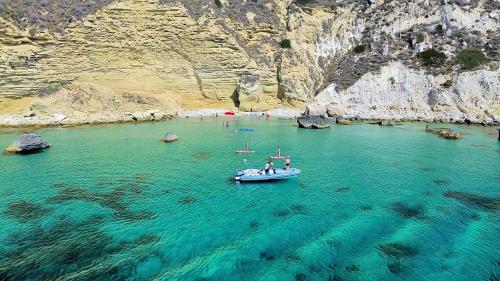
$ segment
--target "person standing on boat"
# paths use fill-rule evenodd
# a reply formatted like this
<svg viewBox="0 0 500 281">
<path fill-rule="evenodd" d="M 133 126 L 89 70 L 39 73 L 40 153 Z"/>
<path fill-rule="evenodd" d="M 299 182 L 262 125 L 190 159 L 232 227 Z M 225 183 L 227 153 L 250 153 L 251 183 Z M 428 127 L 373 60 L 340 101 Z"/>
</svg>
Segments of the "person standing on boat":
<svg viewBox="0 0 500 281">
<path fill-rule="evenodd" d="M 265 166 L 264 170 L 265 174 L 269 174 L 271 166 L 270 161 L 269 160 L 265 165 Z"/>
<path fill-rule="evenodd" d="M 269 162 L 270 166 L 270 172 L 272 169 L 274 175 L 276 172 L 274 168 L 274 164 L 272 160 Z"/>
<path fill-rule="evenodd" d="M 290 168 L 291 161 L 289 156 L 286 156 L 285 163 L 285 170 L 289 170 Z"/>
</svg>

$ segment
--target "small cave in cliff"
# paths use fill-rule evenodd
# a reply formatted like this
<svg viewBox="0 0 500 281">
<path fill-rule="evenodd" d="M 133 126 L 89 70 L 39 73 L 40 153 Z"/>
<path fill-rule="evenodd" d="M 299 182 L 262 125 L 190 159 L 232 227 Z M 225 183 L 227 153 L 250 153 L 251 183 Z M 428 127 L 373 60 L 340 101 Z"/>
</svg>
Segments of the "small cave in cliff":
<svg viewBox="0 0 500 281">
<path fill-rule="evenodd" d="M 230 97 L 233 102 L 235 106 L 235 107 L 239 108 L 240 104 L 239 96 L 239 92 L 236 88 Z"/>
</svg>

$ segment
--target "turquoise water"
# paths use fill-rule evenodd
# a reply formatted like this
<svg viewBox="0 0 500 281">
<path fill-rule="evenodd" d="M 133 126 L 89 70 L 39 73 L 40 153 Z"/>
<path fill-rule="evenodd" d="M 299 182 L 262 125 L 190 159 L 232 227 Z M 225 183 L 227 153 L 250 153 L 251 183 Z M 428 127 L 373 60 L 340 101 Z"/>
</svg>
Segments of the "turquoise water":
<svg viewBox="0 0 500 281">
<path fill-rule="evenodd" d="M 408 124 L 392 127 L 368 125 L 336 126 L 323 130 L 297 129 L 293 120 L 271 120 L 233 119 L 228 133 L 219 120 L 176 120 L 163 122 L 74 128 L 52 128 L 36 130 L 54 145 L 40 154 L 0 156 L 0 226 L 0 280 L 147 280 L 498 280 L 500 276 L 500 148 L 494 128 L 456 127 L 465 137 L 459 141 L 449 141 L 424 132 L 424 124 Z M 242 158 L 248 159 L 249 166 L 263 167 L 266 157 L 273 154 L 279 143 L 284 154 L 292 155 L 292 165 L 303 170 L 300 178 L 288 181 L 257 184 L 235 184 L 231 179 L 235 169 L 244 166 Z M 179 142 L 166 144 L 158 141 L 168 129 L 179 134 Z M 7 147 L 18 132 L 4 130 L 0 135 L 0 147 Z M 248 139 L 255 155 L 240 156 L 233 154 Z M 240 127 L 257 128 L 255 132 L 233 132 Z"/>
</svg>

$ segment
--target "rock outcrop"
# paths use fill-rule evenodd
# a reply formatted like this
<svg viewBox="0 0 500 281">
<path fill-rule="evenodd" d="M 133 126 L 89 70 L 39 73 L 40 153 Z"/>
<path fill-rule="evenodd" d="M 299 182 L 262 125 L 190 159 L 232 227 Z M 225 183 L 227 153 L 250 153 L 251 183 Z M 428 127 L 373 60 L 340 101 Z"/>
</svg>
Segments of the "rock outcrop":
<svg viewBox="0 0 500 281">
<path fill-rule="evenodd" d="M 53 1 L 49 6 L 45 0 L 22 1 L 4 0 L 0 2 L 0 116 L 0 124 L 23 118 L 45 119 L 55 114 L 65 115 L 68 120 L 85 120 L 85 115 L 107 120 L 156 120 L 165 118 L 143 114 L 154 109 L 169 117 L 184 109 L 221 108 L 244 111 L 263 111 L 275 108 L 308 107 L 308 113 L 374 119 L 419 119 L 457 122 L 496 123 L 500 121 L 499 59 L 500 53 L 498 1 L 485 0 L 465 1 L 440 1 L 436 0 L 394 1 L 264 0 L 260 1 L 232 0 L 203 1 L 187 0 L 129 0 Z"/>
<path fill-rule="evenodd" d="M 161 139 L 161 141 L 166 142 L 173 142 L 178 140 L 178 136 L 173 132 L 169 132 L 171 131 L 167 132 L 166 131 L 164 138 Z"/>
<path fill-rule="evenodd" d="M 330 127 L 330 119 L 326 117 L 319 115 L 305 115 L 297 118 L 297 122 L 298 122 L 300 128 L 313 129 L 322 129 Z"/>
<path fill-rule="evenodd" d="M 6 150 L 6 152 L 11 153 L 29 153 L 38 151 L 42 149 L 50 147 L 50 144 L 44 139 L 40 136 L 35 134 L 23 134 L 18 136 Z"/>
</svg>

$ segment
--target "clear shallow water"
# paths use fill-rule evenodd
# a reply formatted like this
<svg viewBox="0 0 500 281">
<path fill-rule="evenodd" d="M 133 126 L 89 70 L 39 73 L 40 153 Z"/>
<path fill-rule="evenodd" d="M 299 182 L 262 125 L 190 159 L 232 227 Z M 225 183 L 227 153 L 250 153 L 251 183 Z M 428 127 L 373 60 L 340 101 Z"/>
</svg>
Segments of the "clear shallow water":
<svg viewBox="0 0 500 281">
<path fill-rule="evenodd" d="M 458 141 L 448 141 L 424 132 L 424 124 L 409 124 L 393 127 L 366 125 L 338 126 L 323 130 L 304 130 L 296 128 L 294 121 L 234 119 L 231 128 L 256 127 L 256 132 L 227 133 L 221 125 L 222 120 L 205 119 L 61 129 L 45 129 L 37 131 L 52 143 L 53 147 L 41 153 L 22 156 L 0 156 L 0 226 L 0 279 L 30 280 L 214 280 L 498 280 L 500 276 L 500 148 L 494 128 L 458 127 L 465 137 Z M 263 167 L 266 157 L 273 154 L 277 144 L 281 145 L 283 153 L 292 155 L 292 164 L 304 172 L 299 179 L 283 182 L 236 185 L 230 180 L 236 168 L 244 166 L 242 159 L 247 158 L 250 166 Z M 167 144 L 158 141 L 166 130 L 174 130 L 179 136 L 179 142 Z M 241 156 L 233 154 L 247 139 L 257 154 Z M 3 131 L 0 135 L 0 147 L 7 147 L 16 135 L 14 131 Z"/>
</svg>

